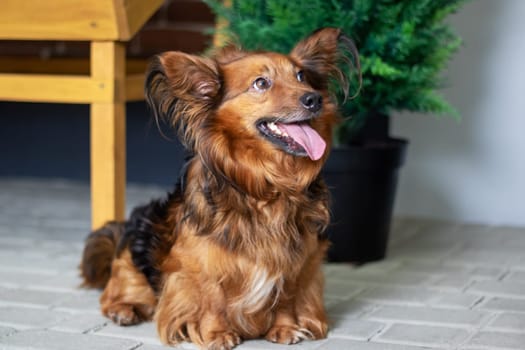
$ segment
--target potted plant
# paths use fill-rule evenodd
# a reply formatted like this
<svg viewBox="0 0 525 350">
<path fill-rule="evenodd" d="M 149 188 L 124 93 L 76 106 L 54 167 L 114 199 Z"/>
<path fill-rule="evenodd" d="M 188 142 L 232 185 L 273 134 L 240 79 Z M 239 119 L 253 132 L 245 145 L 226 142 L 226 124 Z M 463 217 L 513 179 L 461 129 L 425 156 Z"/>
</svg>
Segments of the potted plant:
<svg viewBox="0 0 525 350">
<path fill-rule="evenodd" d="M 324 170 L 325 179 L 332 190 L 332 202 L 333 223 L 328 232 L 332 245 L 328 255 L 330 261 L 347 261 L 359 263 L 381 259 L 385 256 L 399 168 L 404 163 L 407 141 L 391 137 L 389 130 L 389 117 L 392 112 L 404 110 L 437 114 L 447 114 L 457 118 L 458 114 L 436 91 L 442 84 L 442 73 L 451 56 L 460 46 L 461 40 L 444 20 L 467 0 L 428 1 L 416 0 L 311 0 L 307 2 L 296 0 L 227 1 L 205 0 L 219 17 L 225 19 L 222 35 L 235 40 L 245 49 L 266 50 L 288 53 L 295 43 L 318 28 L 328 26 L 340 28 L 355 41 L 360 56 L 362 80 L 361 86 L 354 85 L 356 97 L 339 103 L 344 120 L 334 134 L 335 146 Z"/>
</svg>

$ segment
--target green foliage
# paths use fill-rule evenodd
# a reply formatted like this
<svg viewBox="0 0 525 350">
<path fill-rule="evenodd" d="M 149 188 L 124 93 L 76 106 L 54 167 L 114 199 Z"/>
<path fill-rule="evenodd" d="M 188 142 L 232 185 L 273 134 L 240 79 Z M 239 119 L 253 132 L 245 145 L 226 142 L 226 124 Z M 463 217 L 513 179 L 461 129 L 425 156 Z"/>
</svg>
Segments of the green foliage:
<svg viewBox="0 0 525 350">
<path fill-rule="evenodd" d="M 452 54 L 461 46 L 461 40 L 445 21 L 448 15 L 458 10 L 467 0 L 260 0 L 232 0 L 232 6 L 226 7 L 221 0 L 205 0 L 217 14 L 228 21 L 225 35 L 236 38 L 244 48 L 252 50 L 264 50 L 288 53 L 295 44 L 317 28 L 329 26 L 342 28 L 344 32 L 354 40 L 359 51 L 362 71 L 362 86 L 356 98 L 341 102 L 342 112 L 346 119 L 338 133 L 341 142 L 347 142 L 352 133 L 362 125 L 370 111 L 387 114 L 395 110 L 407 110 L 417 112 L 444 114 L 458 117 L 458 113 L 437 91 L 443 84 L 441 75 Z M 354 84 L 355 91 L 349 93 L 351 97 L 359 88 Z"/>
</svg>

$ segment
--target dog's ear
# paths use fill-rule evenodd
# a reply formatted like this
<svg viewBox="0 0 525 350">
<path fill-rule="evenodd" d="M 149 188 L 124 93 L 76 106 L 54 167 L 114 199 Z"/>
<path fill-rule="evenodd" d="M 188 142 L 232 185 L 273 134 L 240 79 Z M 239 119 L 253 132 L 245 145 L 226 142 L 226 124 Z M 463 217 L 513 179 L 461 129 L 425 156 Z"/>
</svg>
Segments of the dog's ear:
<svg viewBox="0 0 525 350">
<path fill-rule="evenodd" d="M 360 66 L 358 52 L 356 47 L 352 40 L 348 37 L 338 28 L 327 27 L 319 29 L 298 43 L 291 51 L 290 57 L 299 63 L 304 70 L 309 83 L 316 89 L 327 89 L 331 79 L 335 79 L 343 89 L 346 95 L 348 91 L 349 79 L 348 75 L 352 72 L 357 71 L 360 80 Z"/>
<path fill-rule="evenodd" d="M 145 87 L 146 99 L 153 111 L 156 120 L 164 120 L 173 126 L 178 130 L 181 141 L 188 149 L 193 149 L 199 131 L 211 109 L 218 103 L 221 86 L 219 72 L 216 62 L 211 59 L 192 55 L 180 52 L 166 52 L 154 58 L 147 71 Z"/>
</svg>

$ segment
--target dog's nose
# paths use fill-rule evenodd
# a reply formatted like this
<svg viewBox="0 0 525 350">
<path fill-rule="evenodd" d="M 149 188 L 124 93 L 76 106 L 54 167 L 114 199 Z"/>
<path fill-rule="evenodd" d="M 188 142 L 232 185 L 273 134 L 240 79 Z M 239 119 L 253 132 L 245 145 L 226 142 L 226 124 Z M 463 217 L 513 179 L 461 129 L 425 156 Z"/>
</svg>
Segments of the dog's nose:
<svg viewBox="0 0 525 350">
<path fill-rule="evenodd" d="M 322 106 L 322 97 L 319 93 L 315 92 L 309 92 L 300 97 L 300 101 L 303 106 L 303 107 L 309 111 L 314 113 L 320 110 Z"/>
</svg>

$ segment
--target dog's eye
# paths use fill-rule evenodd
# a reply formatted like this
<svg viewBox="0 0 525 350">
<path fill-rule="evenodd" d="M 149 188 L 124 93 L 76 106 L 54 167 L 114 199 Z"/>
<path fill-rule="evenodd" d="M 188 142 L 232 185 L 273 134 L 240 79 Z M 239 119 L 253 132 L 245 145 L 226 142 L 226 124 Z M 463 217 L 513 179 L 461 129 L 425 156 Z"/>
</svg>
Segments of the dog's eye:
<svg viewBox="0 0 525 350">
<path fill-rule="evenodd" d="M 296 75 L 298 81 L 300 82 L 304 82 L 305 80 L 304 71 L 300 70 L 302 71 L 298 71 Z"/>
<path fill-rule="evenodd" d="M 271 85 L 271 81 L 268 79 L 263 77 L 259 77 L 254 81 L 253 86 L 256 90 L 263 91 L 269 89 Z"/>
</svg>

